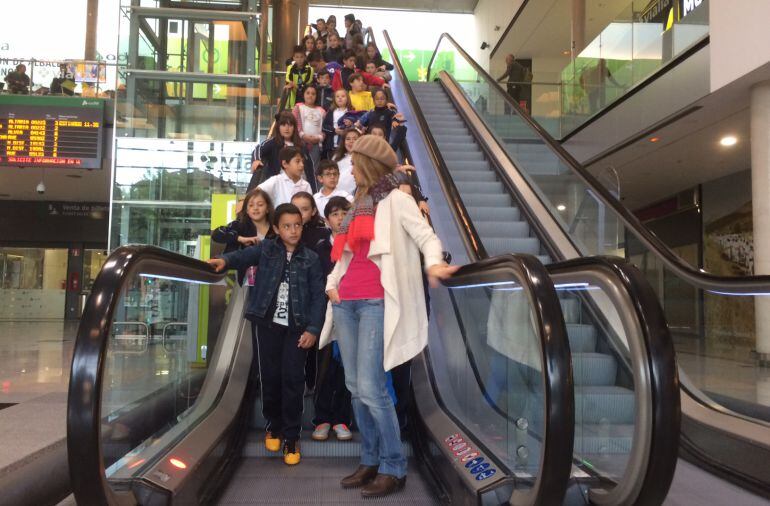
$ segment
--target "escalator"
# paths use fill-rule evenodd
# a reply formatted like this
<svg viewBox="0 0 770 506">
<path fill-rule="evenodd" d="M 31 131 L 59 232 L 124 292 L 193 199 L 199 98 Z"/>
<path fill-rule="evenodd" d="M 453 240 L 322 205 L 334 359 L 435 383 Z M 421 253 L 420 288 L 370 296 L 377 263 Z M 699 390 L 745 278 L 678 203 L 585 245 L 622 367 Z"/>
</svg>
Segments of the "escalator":
<svg viewBox="0 0 770 506">
<path fill-rule="evenodd" d="M 428 195 L 445 193 L 461 207 L 458 221 L 464 225 L 479 258 L 508 253 L 535 254 L 543 263 L 599 255 L 623 255 L 642 269 L 652 286 L 659 287 L 655 274 L 666 273 L 666 291 L 653 294 L 667 312 L 677 301 L 697 305 L 714 298 L 749 299 L 749 304 L 770 291 L 769 277 L 729 278 L 710 275 L 688 265 L 646 229 L 622 205 L 507 96 L 497 83 L 466 54 L 449 35 L 442 35 L 428 69 L 428 82 L 407 83 L 401 71 L 400 100 L 410 105 L 406 115 L 414 127 L 408 136 Z M 622 485 L 629 476 L 616 471 L 624 462 L 616 457 L 636 441 L 630 421 L 639 415 L 639 403 L 633 401 L 639 381 L 629 382 L 630 365 L 622 348 L 614 347 L 612 320 L 596 302 L 579 294 L 561 294 L 561 298 L 573 359 L 576 413 L 575 440 L 575 487 L 587 482 L 580 474 Z M 678 355 L 683 413 L 681 447 L 686 458 L 699 466 L 755 492 L 768 496 L 770 480 L 765 463 L 770 447 L 770 422 L 761 406 L 741 401 L 713 386 L 724 383 L 709 370 L 709 357 L 692 357 L 692 343 L 677 332 L 668 336 Z M 710 474 L 689 470 L 701 487 L 712 487 L 717 499 L 744 502 L 758 499 L 738 491 L 722 494 L 730 485 L 718 485 Z M 702 317 L 690 331 L 702 339 L 715 331 L 739 333 L 737 321 L 717 322 Z M 675 462 L 667 475 L 669 481 L 646 480 L 639 490 L 655 487 L 660 491 L 652 502 L 659 503 L 666 497 Z M 680 481 L 673 484 L 674 495 L 688 486 Z M 740 371 L 720 369 L 720 374 L 735 375 Z M 604 500 L 596 495 L 589 497 L 597 503 Z M 423 153 L 414 147 L 424 143 Z"/>
<path fill-rule="evenodd" d="M 514 208 L 511 198 L 494 197 L 496 178 L 489 177 L 488 153 L 480 156 L 464 145 L 468 164 L 451 170 L 471 172 L 468 183 L 494 183 L 463 188 L 449 177 L 422 178 L 424 188 L 441 188 L 431 194 L 433 223 L 462 270 L 431 293 L 430 343 L 425 352 L 413 360 L 409 438 L 404 443 L 410 466 L 406 490 L 377 503 L 454 504 L 651 504 L 663 502 L 676 458 L 676 447 L 667 443 L 678 438 L 678 385 L 667 325 L 649 286 L 634 267 L 614 259 L 591 258 L 549 263 L 560 256 L 537 234 L 527 207 Z M 355 467 L 359 453 L 357 437 L 351 442 L 301 440 L 303 463 L 291 469 L 265 453 L 261 443 L 262 424 L 248 377 L 253 352 L 249 325 L 243 318 L 246 292 L 227 276 L 213 273 L 207 264 L 152 247 L 132 246 L 116 249 L 98 276 L 83 315 L 74 352 L 68 409 L 68 454 L 73 493 L 80 504 L 236 504 L 358 503 L 358 491 L 339 489 L 338 479 Z M 427 146 L 439 162 L 443 154 L 430 139 L 412 144 L 411 154 Z M 306 397 L 305 429 L 311 429 L 312 397 Z M 409 92 L 406 81 L 395 79 L 394 94 Z M 456 121 L 447 135 L 464 135 Z"/>
</svg>

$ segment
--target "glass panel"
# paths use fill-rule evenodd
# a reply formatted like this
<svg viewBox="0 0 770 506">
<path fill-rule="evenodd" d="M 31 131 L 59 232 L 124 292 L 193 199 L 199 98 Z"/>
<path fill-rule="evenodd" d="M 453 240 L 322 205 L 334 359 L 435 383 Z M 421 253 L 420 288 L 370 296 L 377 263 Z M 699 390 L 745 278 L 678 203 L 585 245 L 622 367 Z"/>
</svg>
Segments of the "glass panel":
<svg viewBox="0 0 770 506">
<path fill-rule="evenodd" d="M 430 333 L 432 341 L 430 347 L 433 366 L 441 396 L 451 412 L 492 452 L 513 472 L 522 479 L 517 482 L 517 488 L 523 490 L 530 488 L 539 474 L 542 445 L 545 434 L 542 351 L 534 313 L 527 295 L 519 284 L 512 282 L 501 282 L 492 284 L 464 286 L 450 289 L 447 295 L 452 303 L 443 304 L 436 302 L 432 305 L 439 312 L 454 308 L 455 315 L 436 315 L 439 332 Z M 457 328 L 448 323 L 457 318 Z"/>
<path fill-rule="evenodd" d="M 103 250 L 96 250 L 86 249 L 84 252 L 83 279 L 82 287 L 84 292 L 90 292 L 92 288 L 95 279 L 107 258 L 107 252 Z"/>
<path fill-rule="evenodd" d="M 0 248 L 0 320 L 31 320 L 62 319 L 64 314 L 68 258 L 68 249 L 16 248 Z"/>
<path fill-rule="evenodd" d="M 575 390 L 575 437 L 574 452 L 576 460 L 590 473 L 596 473 L 617 483 L 621 482 L 629 462 L 634 436 L 636 410 L 635 383 L 626 333 L 621 324 L 621 318 L 611 300 L 600 287 L 587 283 L 571 283 L 562 287 L 557 284 L 570 342 Z"/>
<path fill-rule="evenodd" d="M 190 424 L 196 421 L 188 418 L 192 409 L 206 408 L 198 405 L 200 391 L 208 370 L 207 356 L 214 350 L 222 321 L 227 288 L 223 285 L 208 285 L 142 275 L 136 275 L 121 295 L 111 327 L 105 362 L 105 373 L 102 393 L 102 413 L 101 447 L 108 477 L 125 478 L 139 472 L 155 453 L 170 444 L 162 438 L 181 423 Z"/>
</svg>

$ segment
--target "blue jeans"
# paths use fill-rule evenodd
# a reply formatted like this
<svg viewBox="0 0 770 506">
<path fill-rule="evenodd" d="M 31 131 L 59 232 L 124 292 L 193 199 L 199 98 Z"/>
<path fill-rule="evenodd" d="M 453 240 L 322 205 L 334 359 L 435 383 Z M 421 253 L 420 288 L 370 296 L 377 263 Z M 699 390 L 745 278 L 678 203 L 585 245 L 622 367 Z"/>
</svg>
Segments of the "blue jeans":
<svg viewBox="0 0 770 506">
<path fill-rule="evenodd" d="M 361 465 L 379 466 L 379 473 L 391 475 L 400 478 L 406 475 L 407 463 L 401 446 L 399 425 L 395 409 L 386 387 L 386 376 L 383 365 L 384 347 L 384 301 L 380 299 L 348 300 L 332 306 L 337 338 L 345 370 L 346 384 L 351 394 L 353 411 L 362 438 Z"/>
</svg>

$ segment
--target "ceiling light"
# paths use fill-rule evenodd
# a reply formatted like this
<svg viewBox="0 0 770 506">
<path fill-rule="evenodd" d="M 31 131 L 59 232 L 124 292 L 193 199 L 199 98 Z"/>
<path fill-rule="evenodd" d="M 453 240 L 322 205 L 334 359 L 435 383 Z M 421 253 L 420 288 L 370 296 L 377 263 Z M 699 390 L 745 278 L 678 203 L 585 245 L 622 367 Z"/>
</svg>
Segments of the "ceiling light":
<svg viewBox="0 0 770 506">
<path fill-rule="evenodd" d="M 566 206 L 563 204 L 558 204 L 556 207 L 558 211 L 564 211 L 566 210 Z"/>
<path fill-rule="evenodd" d="M 736 144 L 738 140 L 735 136 L 725 136 L 720 140 L 720 144 L 723 146 L 727 147 L 732 146 Z"/>
<path fill-rule="evenodd" d="M 569 50 L 565 50 L 561 53 L 566 56 L 567 56 L 571 54 L 571 51 Z"/>
<path fill-rule="evenodd" d="M 660 141 L 660 138 L 658 137 L 652 137 L 648 140 L 652 143 L 655 143 Z"/>
</svg>

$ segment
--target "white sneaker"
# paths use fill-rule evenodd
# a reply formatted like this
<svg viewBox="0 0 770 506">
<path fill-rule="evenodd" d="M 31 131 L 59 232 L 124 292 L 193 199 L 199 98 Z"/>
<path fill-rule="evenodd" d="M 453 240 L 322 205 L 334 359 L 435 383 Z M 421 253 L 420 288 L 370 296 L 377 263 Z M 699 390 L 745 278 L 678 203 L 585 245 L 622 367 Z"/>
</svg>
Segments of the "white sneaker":
<svg viewBox="0 0 770 506">
<path fill-rule="evenodd" d="M 331 426 L 329 423 L 322 423 L 316 426 L 311 436 L 313 440 L 323 441 L 328 439 Z"/>
<path fill-rule="evenodd" d="M 353 437 L 352 433 L 346 424 L 338 424 L 332 427 L 338 440 L 349 440 Z"/>
</svg>

